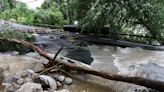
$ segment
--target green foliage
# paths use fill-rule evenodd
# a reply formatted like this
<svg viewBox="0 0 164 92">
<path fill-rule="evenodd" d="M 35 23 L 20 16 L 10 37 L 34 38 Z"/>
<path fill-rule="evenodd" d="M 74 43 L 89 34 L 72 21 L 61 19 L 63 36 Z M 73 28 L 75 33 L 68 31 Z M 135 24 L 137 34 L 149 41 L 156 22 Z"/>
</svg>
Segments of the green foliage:
<svg viewBox="0 0 164 92">
<path fill-rule="evenodd" d="M 15 8 L 11 9 L 6 9 L 5 11 L 1 12 L 0 18 L 3 19 L 12 21 L 17 22 L 31 24 L 33 23 L 34 16 L 33 11 L 32 11 L 28 9 L 27 9 L 25 4 L 18 2 L 20 3 L 17 3 Z"/>
<path fill-rule="evenodd" d="M 38 10 L 35 14 L 34 23 L 47 24 L 59 26 L 66 24 L 66 22 L 68 21 L 64 20 L 63 13 L 61 12 L 59 7 L 54 0 L 45 0 L 45 1 L 40 9 L 38 9 Z"/>
<path fill-rule="evenodd" d="M 34 41 L 34 37 L 30 34 L 28 33 L 24 33 L 16 31 L 5 31 L 0 33 L 0 37 L 5 38 L 12 38 L 24 40 L 29 41 Z"/>
<path fill-rule="evenodd" d="M 143 30 L 144 28 L 146 32 L 147 33 L 142 35 L 149 35 L 154 37 L 160 41 L 162 41 L 162 35 L 164 23 L 164 17 L 163 11 L 164 1 L 160 0 L 137 0 L 139 1 L 131 0 L 88 0 L 86 1 L 82 0 L 78 0 L 79 2 L 78 10 L 79 12 L 81 11 L 82 13 L 83 14 L 79 13 L 78 18 L 80 20 L 81 26 L 82 27 L 84 31 L 89 31 L 94 30 L 94 33 L 99 34 L 99 31 L 104 27 L 109 27 L 110 31 L 119 32 L 133 33 L 136 34 L 140 33 L 140 29 L 137 30 L 137 32 L 134 31 L 138 25 L 142 26 Z M 125 30 L 126 28 L 126 32 Z"/>
<path fill-rule="evenodd" d="M 0 0 L 0 11 L 3 11 L 7 9 L 11 9 L 13 6 L 13 2 L 12 1 L 14 0 Z"/>
<path fill-rule="evenodd" d="M 12 21 L 21 23 L 26 24 L 31 24 L 31 25 L 36 23 L 37 24 L 48 24 L 52 25 L 61 26 L 67 23 L 67 20 L 65 20 L 63 14 L 60 10 L 60 9 L 54 0 L 51 1 L 53 2 L 49 2 L 49 0 L 45 0 L 45 1 L 41 8 L 39 8 L 35 11 L 29 10 L 24 3 L 18 2 L 17 2 L 15 7 L 13 8 L 9 8 L 11 7 L 6 8 L 3 12 L 0 13 L 0 19 L 3 19 Z"/>
<path fill-rule="evenodd" d="M 13 50 L 21 52 L 19 53 L 22 54 L 30 51 L 31 50 L 21 45 L 9 42 L 5 41 L 0 41 L 0 51 L 4 51 L 4 52 L 9 51 L 13 51 Z M 32 34 L 18 32 L 16 31 L 3 31 L 5 32 L 1 32 L 0 35 L 1 38 L 13 38 L 23 40 L 30 41 L 34 41 L 34 36 L 30 35 Z"/>
</svg>

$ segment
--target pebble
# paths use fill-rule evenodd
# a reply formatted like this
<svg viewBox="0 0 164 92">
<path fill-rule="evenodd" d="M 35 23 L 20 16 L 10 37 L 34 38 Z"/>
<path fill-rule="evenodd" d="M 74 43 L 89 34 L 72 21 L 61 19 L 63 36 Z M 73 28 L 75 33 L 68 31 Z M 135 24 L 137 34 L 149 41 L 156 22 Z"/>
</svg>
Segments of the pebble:
<svg viewBox="0 0 164 92">
<path fill-rule="evenodd" d="M 28 69 L 28 71 L 27 69 L 28 75 L 33 75 L 35 72 L 32 70 Z"/>
<path fill-rule="evenodd" d="M 65 76 L 63 75 L 61 75 L 57 77 L 57 81 L 58 80 L 61 82 L 63 82 L 65 78 Z"/>
<path fill-rule="evenodd" d="M 58 81 L 57 80 L 57 85 L 58 87 L 62 86 L 62 83 Z"/>
<path fill-rule="evenodd" d="M 25 80 L 22 78 L 21 78 L 17 80 L 17 83 L 20 85 L 24 84 Z"/>
<path fill-rule="evenodd" d="M 66 77 L 64 81 L 65 84 L 68 85 L 69 85 L 73 83 L 73 80 L 71 79 L 72 78 Z"/>
<path fill-rule="evenodd" d="M 28 77 L 33 78 L 37 76 L 37 75 L 34 71 L 29 69 L 28 71 L 27 69 L 28 74 Z"/>
<path fill-rule="evenodd" d="M 16 81 L 21 78 L 21 75 L 14 75 L 12 78 L 13 81 Z"/>
<path fill-rule="evenodd" d="M 60 75 L 56 74 L 52 74 L 51 76 L 55 79 L 58 79 L 56 78 Z"/>
</svg>

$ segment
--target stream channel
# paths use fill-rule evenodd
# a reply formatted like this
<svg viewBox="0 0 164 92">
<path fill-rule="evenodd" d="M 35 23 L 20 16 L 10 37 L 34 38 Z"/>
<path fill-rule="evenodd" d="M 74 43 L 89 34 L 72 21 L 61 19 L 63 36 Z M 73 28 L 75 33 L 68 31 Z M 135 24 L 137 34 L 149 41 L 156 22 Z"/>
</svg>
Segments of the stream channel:
<svg viewBox="0 0 164 92">
<path fill-rule="evenodd" d="M 35 34 L 36 41 L 35 42 L 36 45 L 46 50 L 51 54 L 55 54 L 61 46 L 64 46 L 64 48 L 59 55 L 74 59 L 90 65 L 95 68 L 111 73 L 115 73 L 132 76 L 137 76 L 149 78 L 157 80 L 164 81 L 164 68 L 164 51 L 154 51 L 146 50 L 139 48 L 125 48 L 115 47 L 107 45 L 98 45 L 85 42 L 77 39 L 77 33 L 61 32 L 53 32 L 55 33 L 39 34 Z M 74 83 L 69 87 L 67 88 L 72 92 L 149 92 L 147 88 L 140 86 L 137 85 L 120 82 L 104 79 L 96 76 L 84 74 L 79 74 L 74 77 Z M 8 53 L 1 53 L 0 58 L 0 68 L 3 68 L 5 71 L 5 76 L 9 76 L 15 73 L 19 70 L 26 69 L 34 69 L 36 66 L 38 62 L 42 62 L 44 60 L 43 59 L 33 52 L 28 53 L 25 55 L 15 55 L 18 53 L 14 52 L 10 52 Z"/>
</svg>

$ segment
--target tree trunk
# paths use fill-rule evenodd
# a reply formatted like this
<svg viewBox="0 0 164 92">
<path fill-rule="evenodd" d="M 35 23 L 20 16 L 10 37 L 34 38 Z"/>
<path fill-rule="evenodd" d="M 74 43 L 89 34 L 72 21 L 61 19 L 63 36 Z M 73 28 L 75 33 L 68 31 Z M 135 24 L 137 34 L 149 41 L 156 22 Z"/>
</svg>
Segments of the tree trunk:
<svg viewBox="0 0 164 92">
<path fill-rule="evenodd" d="M 86 73 L 91 74 L 102 77 L 107 79 L 119 81 L 130 83 L 131 83 L 143 86 L 150 88 L 155 89 L 159 91 L 164 91 L 164 82 L 149 79 L 140 77 L 132 77 L 126 76 L 115 74 L 110 73 L 102 71 L 97 70 L 93 68 L 90 66 L 84 64 L 80 62 L 66 58 L 58 58 L 54 61 L 56 62 L 51 62 L 51 64 L 59 63 L 70 69 L 76 70 L 82 72 Z M 32 44 L 26 41 L 14 39 L 8 39 L 0 38 L 0 40 L 5 41 L 14 42 L 14 43 L 23 45 L 36 51 L 40 55 L 44 57 L 50 61 L 53 61 L 53 57 L 50 56 L 47 52 Z M 51 66 L 53 66 L 52 64 Z"/>
</svg>

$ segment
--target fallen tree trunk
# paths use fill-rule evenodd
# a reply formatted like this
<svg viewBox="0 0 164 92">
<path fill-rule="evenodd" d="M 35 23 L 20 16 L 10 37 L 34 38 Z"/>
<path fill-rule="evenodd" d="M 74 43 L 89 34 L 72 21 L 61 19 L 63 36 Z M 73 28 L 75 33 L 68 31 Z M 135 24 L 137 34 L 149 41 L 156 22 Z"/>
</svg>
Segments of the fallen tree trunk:
<svg viewBox="0 0 164 92">
<path fill-rule="evenodd" d="M 99 44 L 104 44 L 116 46 L 125 47 L 133 47 L 131 48 L 139 47 L 147 50 L 151 50 L 164 51 L 164 47 L 160 46 L 150 45 L 138 43 L 128 42 L 129 41 L 115 40 L 107 38 L 100 38 L 85 36 L 79 36 L 79 39 L 82 40 L 92 43 Z"/>
<path fill-rule="evenodd" d="M 131 83 L 143 86 L 154 89 L 161 91 L 164 91 L 164 82 L 149 79 L 140 77 L 132 77 L 126 76 L 115 74 L 110 73 L 102 71 L 97 70 L 89 66 L 79 62 L 75 60 L 72 60 L 68 58 L 63 57 L 65 58 L 56 58 L 54 63 L 59 63 L 70 69 L 76 70 L 82 72 L 86 73 L 91 74 L 102 77 L 107 79 L 119 81 L 130 83 Z M 50 61 L 53 61 L 53 57 L 50 56 L 47 52 L 32 44 L 26 41 L 14 39 L 8 39 L 0 38 L 0 40 L 5 41 L 13 42 L 19 44 L 23 45 L 36 51 L 40 55 L 44 57 Z M 51 66 L 53 66 L 52 64 Z"/>
</svg>

